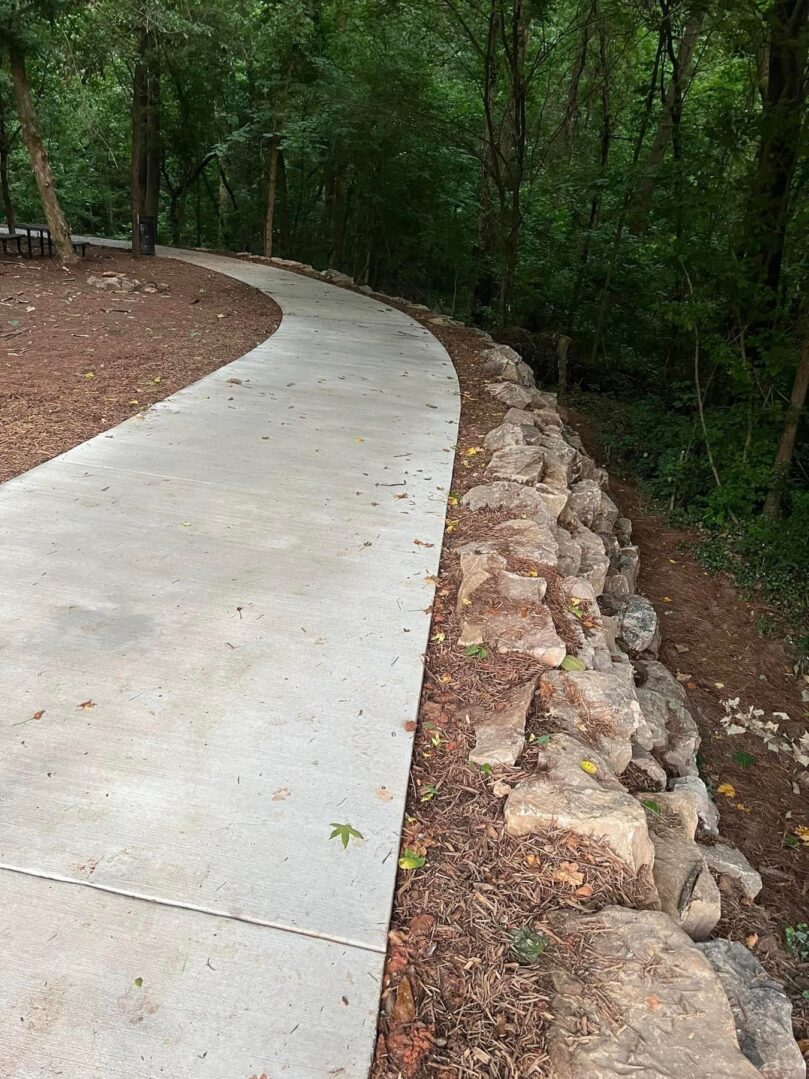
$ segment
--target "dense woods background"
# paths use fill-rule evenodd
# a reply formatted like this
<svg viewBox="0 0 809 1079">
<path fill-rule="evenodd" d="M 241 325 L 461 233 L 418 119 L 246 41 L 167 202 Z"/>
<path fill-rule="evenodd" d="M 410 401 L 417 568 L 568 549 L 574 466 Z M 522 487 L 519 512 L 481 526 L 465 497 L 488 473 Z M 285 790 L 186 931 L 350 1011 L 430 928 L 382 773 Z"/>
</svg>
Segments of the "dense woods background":
<svg viewBox="0 0 809 1079">
<path fill-rule="evenodd" d="M 807 93 L 808 0 L 227 0 L 0 0 L 0 201 L 9 225 L 62 210 L 73 232 L 128 236 L 133 210 L 157 217 L 161 241 L 284 256 L 344 270 L 362 281 L 492 327 L 521 350 L 549 385 L 562 380 L 594 416 L 609 451 L 625 460 L 672 513 L 715 529 L 703 555 L 770 590 L 809 647 L 809 447 L 804 407 L 809 376 L 809 247 Z"/>
</svg>

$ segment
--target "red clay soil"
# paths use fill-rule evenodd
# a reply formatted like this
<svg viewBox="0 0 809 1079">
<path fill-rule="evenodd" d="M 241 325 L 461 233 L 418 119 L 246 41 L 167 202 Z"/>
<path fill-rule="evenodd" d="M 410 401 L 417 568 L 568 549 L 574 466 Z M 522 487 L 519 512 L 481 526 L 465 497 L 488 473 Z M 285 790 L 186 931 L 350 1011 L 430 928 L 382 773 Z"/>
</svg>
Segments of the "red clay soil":
<svg viewBox="0 0 809 1079">
<path fill-rule="evenodd" d="M 166 258 L 135 260 L 126 252 L 89 246 L 86 258 L 68 270 L 52 259 L 0 258 L 0 483 L 111 427 L 239 356 L 273 333 L 280 321 L 280 308 L 259 291 L 222 275 Z M 86 279 L 116 270 L 141 283 L 136 292 L 121 293 L 99 290 Z"/>
</svg>

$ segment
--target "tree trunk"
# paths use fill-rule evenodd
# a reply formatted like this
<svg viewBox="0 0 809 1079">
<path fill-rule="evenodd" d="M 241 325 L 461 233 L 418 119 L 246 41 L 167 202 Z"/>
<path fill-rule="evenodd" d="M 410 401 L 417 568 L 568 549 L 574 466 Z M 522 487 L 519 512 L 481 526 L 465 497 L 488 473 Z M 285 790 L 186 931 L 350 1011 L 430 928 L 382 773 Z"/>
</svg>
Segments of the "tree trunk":
<svg viewBox="0 0 809 1079">
<path fill-rule="evenodd" d="M 687 22 L 676 55 L 672 60 L 672 75 L 665 93 L 656 134 L 646 159 L 636 198 L 635 208 L 630 227 L 632 234 L 639 235 L 645 232 L 648 226 L 653 196 L 658 174 L 662 166 L 667 148 L 671 142 L 680 116 L 683 96 L 692 68 L 695 51 L 703 21 L 703 13 L 691 15 Z"/>
<path fill-rule="evenodd" d="M 3 207 L 9 233 L 15 234 L 15 215 L 8 175 L 8 161 L 10 150 L 10 140 L 6 126 L 4 101 L 0 100 L 0 195 L 2 199 Z"/>
<path fill-rule="evenodd" d="M 134 67 L 133 82 L 131 166 L 131 199 L 132 235 L 131 244 L 133 258 L 139 258 L 141 254 L 140 233 L 140 223 L 144 208 L 144 194 L 146 163 L 145 145 L 146 141 L 145 129 L 146 95 L 146 69 L 142 52 Z"/>
<path fill-rule="evenodd" d="M 772 482 L 764 503 L 764 512 L 773 516 L 781 515 L 783 488 L 787 479 L 794 452 L 799 424 L 809 390 L 809 320 L 806 321 L 807 329 L 787 411 L 774 462 Z"/>
<path fill-rule="evenodd" d="M 273 233 L 278 170 L 279 138 L 276 134 L 271 137 L 268 153 L 268 178 L 265 216 L 263 253 L 266 258 L 271 258 L 273 250 Z"/>
<path fill-rule="evenodd" d="M 30 157 L 43 209 L 57 254 L 63 263 L 72 263 L 76 260 L 69 229 L 59 203 L 47 154 L 38 129 L 35 111 L 30 94 L 24 57 L 16 45 L 11 44 L 9 48 L 11 73 L 13 81 L 15 100 L 23 138 Z"/>
<path fill-rule="evenodd" d="M 773 327 L 777 312 L 792 182 L 799 151 L 803 110 L 807 93 L 807 85 L 804 75 L 807 51 L 807 24 L 809 20 L 809 0 L 774 0 L 767 17 L 770 27 L 767 86 L 761 119 L 761 132 L 756 172 L 753 180 L 745 228 L 745 252 L 753 273 L 752 283 L 756 291 L 750 323 L 753 333 Z"/>
<path fill-rule="evenodd" d="M 143 210 L 144 214 L 157 220 L 159 213 L 161 162 L 160 109 L 160 78 L 154 37 L 149 33 L 147 45 L 145 99 L 145 128 L 144 167 L 145 177 L 143 197 Z"/>
</svg>

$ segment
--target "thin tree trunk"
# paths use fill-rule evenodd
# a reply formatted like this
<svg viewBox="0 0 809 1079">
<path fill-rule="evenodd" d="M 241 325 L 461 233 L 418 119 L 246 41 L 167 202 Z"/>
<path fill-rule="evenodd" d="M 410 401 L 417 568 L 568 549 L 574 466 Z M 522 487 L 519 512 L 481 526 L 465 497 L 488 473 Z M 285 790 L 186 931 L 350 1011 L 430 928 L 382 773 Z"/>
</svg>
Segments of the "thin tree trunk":
<svg viewBox="0 0 809 1079">
<path fill-rule="evenodd" d="M 807 81 L 804 75 L 806 61 L 809 14 L 809 0 L 774 0 L 767 16 L 770 26 L 766 93 L 761 118 L 761 132 L 757 164 L 745 226 L 745 252 L 755 278 L 753 282 L 759 293 L 753 298 L 753 311 L 750 322 L 753 332 L 773 327 L 777 314 L 792 182 L 799 151 L 804 106 L 807 94 Z"/>
<path fill-rule="evenodd" d="M 279 139 L 278 135 L 272 135 L 268 152 L 268 178 L 266 208 L 265 213 L 263 254 L 267 258 L 271 258 L 273 250 L 273 234 L 278 167 Z"/>
<path fill-rule="evenodd" d="M 11 44 L 9 48 L 11 73 L 13 81 L 15 100 L 23 138 L 30 157 L 43 209 L 57 254 L 63 263 L 74 263 L 76 259 L 69 230 L 54 185 L 54 180 L 47 153 L 39 133 L 35 111 L 30 94 L 24 57 L 17 45 Z"/>
<path fill-rule="evenodd" d="M 663 163 L 667 147 L 673 140 L 674 131 L 681 112 L 683 94 L 691 72 L 695 50 L 702 27 L 703 13 L 691 15 L 687 22 L 675 57 L 672 57 L 672 74 L 664 98 L 658 127 L 643 168 L 643 176 L 639 185 L 630 230 L 635 236 L 644 233 L 648 227 L 653 195 L 658 175 Z"/>
<path fill-rule="evenodd" d="M 788 475 L 794 452 L 800 420 L 809 392 L 809 331 L 805 337 L 788 407 L 775 458 L 773 470 L 773 479 L 764 504 L 764 512 L 773 516 L 781 515 L 783 488 Z"/>
<path fill-rule="evenodd" d="M 143 58 L 143 37 L 141 37 L 141 52 L 135 64 L 133 79 L 131 164 L 131 202 L 132 236 L 131 243 L 133 259 L 141 257 L 140 224 L 144 209 L 144 190 L 146 163 L 145 154 L 146 137 L 145 132 L 146 92 L 146 68 Z"/>
<path fill-rule="evenodd" d="M 654 99 L 654 95 L 664 43 L 664 29 L 661 30 L 645 103 L 645 110 L 639 127 L 632 159 L 627 190 L 619 213 L 609 259 L 607 271 L 601 294 L 590 361 L 593 365 L 597 357 L 603 331 L 612 280 L 621 246 L 628 211 L 633 196 L 635 173 L 648 126 Z"/>
<path fill-rule="evenodd" d="M 9 233 L 15 234 L 15 215 L 13 201 L 10 189 L 8 173 L 9 140 L 6 126 L 4 104 L 0 100 L 0 197 L 2 197 L 3 207 Z"/>
<path fill-rule="evenodd" d="M 160 79 L 155 41 L 153 35 L 149 33 L 147 44 L 145 100 L 145 177 L 143 197 L 143 210 L 144 214 L 157 220 L 159 213 L 161 162 L 160 109 Z"/>
</svg>

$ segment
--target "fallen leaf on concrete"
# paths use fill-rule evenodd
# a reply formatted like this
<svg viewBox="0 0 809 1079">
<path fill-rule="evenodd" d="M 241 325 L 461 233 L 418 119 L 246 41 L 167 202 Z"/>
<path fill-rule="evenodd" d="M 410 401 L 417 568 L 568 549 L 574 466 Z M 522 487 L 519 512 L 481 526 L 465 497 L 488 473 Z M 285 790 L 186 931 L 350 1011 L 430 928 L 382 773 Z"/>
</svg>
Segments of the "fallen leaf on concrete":
<svg viewBox="0 0 809 1079">
<path fill-rule="evenodd" d="M 88 710 L 96 707 L 96 703 L 91 699 L 89 699 L 80 703 L 77 707 L 83 710 Z"/>
</svg>

